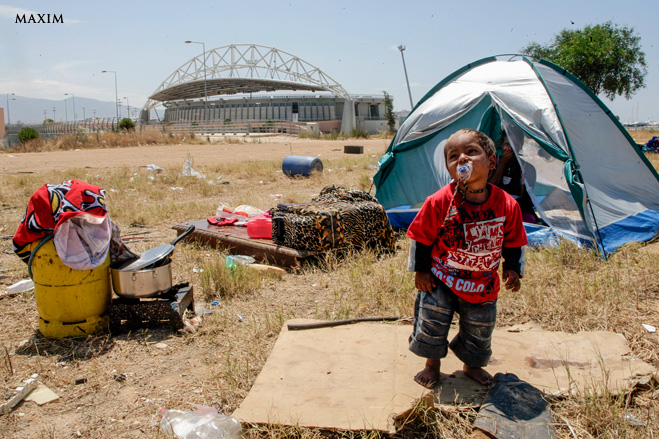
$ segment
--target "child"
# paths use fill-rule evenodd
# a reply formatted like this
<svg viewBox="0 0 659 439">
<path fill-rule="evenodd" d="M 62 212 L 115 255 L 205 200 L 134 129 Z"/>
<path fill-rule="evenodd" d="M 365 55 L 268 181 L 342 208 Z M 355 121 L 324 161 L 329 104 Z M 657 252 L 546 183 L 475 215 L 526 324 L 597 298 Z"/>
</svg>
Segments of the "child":
<svg viewBox="0 0 659 439">
<path fill-rule="evenodd" d="M 433 388 L 440 380 L 440 363 L 450 348 L 463 363 L 463 373 L 484 385 L 489 385 L 493 378 L 483 367 L 487 365 L 491 355 L 491 340 L 496 318 L 496 302 L 500 284 L 497 268 L 503 255 L 503 280 L 507 289 L 518 292 L 524 266 L 524 250 L 527 240 L 518 203 L 504 191 L 488 183 L 488 177 L 496 163 L 494 143 L 487 135 L 474 130 L 464 129 L 456 132 L 447 141 L 444 148 L 446 167 L 454 181 L 427 198 L 406 234 L 414 241 L 410 253 L 412 269 L 415 273 L 415 285 L 418 291 L 415 307 L 414 329 L 410 339 L 410 351 L 426 359 L 425 368 L 414 377 L 415 381 L 426 388 Z M 459 332 L 450 343 L 446 340 L 455 311 L 460 315 Z"/>
</svg>

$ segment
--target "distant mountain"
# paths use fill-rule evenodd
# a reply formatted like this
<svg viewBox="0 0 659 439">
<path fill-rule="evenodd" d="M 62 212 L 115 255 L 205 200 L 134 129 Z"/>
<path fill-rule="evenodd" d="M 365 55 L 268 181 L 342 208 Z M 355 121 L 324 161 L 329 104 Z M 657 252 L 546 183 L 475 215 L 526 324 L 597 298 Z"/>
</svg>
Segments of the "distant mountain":
<svg viewBox="0 0 659 439">
<path fill-rule="evenodd" d="M 76 121 L 94 117 L 105 118 L 111 118 L 116 117 L 116 108 L 115 103 L 76 96 L 72 97 L 68 96 L 66 100 L 55 100 L 31 98 L 14 95 L 9 95 L 9 113 L 7 109 L 7 94 L 3 92 L 0 96 L 0 107 L 5 108 L 5 123 L 8 123 L 8 112 L 11 125 L 20 123 L 29 124 L 40 123 L 47 119 L 52 119 L 58 122 L 74 121 L 74 112 L 73 103 L 75 99 Z M 127 109 L 125 105 L 120 106 L 120 118 L 127 117 Z M 131 106 L 131 114 L 136 118 L 141 108 Z M 44 110 L 46 110 L 46 114 L 44 118 Z"/>
</svg>

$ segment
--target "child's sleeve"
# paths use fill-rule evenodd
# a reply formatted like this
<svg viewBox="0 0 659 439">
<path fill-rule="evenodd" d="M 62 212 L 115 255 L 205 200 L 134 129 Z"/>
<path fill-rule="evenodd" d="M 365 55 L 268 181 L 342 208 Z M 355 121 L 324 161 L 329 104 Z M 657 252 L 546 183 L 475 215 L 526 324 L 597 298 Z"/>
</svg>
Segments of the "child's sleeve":
<svg viewBox="0 0 659 439">
<path fill-rule="evenodd" d="M 502 256 L 504 260 L 502 265 L 504 270 L 512 270 L 518 273 L 521 279 L 523 278 L 525 270 L 526 260 L 526 246 L 520 247 L 502 247 Z"/>
<path fill-rule="evenodd" d="M 411 239 L 417 242 L 430 246 L 436 241 L 439 231 L 439 225 L 438 218 L 441 213 L 441 208 L 435 203 L 433 199 L 429 197 L 425 201 L 418 213 L 408 228 L 406 235 Z"/>
<path fill-rule="evenodd" d="M 519 204 L 513 198 L 508 196 L 506 202 L 503 249 L 508 248 L 522 247 L 529 243 L 523 223 L 521 210 Z"/>
<path fill-rule="evenodd" d="M 526 247 L 528 241 L 522 219 L 521 209 L 518 203 L 514 199 L 507 197 L 507 202 L 505 215 L 506 217 L 506 222 L 502 252 L 503 263 L 502 266 L 504 270 L 512 270 L 518 273 L 521 279 L 524 275 L 526 262 Z"/>
<path fill-rule="evenodd" d="M 413 240 L 411 240 L 408 261 L 408 271 L 413 272 L 431 272 L 431 254 L 432 246 L 428 246 Z"/>
</svg>

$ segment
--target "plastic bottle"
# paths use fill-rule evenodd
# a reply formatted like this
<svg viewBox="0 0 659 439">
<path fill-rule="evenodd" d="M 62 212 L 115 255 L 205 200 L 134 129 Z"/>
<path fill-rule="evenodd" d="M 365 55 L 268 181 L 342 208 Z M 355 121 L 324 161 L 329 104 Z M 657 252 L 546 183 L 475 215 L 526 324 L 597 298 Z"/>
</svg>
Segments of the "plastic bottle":
<svg viewBox="0 0 659 439">
<path fill-rule="evenodd" d="M 240 255 L 230 255 L 225 257 L 225 267 L 233 271 L 238 265 L 246 265 L 251 264 L 256 262 L 256 260 L 250 256 Z"/>
<path fill-rule="evenodd" d="M 219 414 L 215 408 L 206 406 L 196 405 L 196 411 L 190 411 L 172 410 L 163 408 L 158 411 L 161 416 L 160 428 L 169 438 L 182 439 L 239 439 L 241 432 L 241 426 L 239 421 L 232 417 Z"/>
<path fill-rule="evenodd" d="M 467 163 L 460 165 L 458 165 L 457 172 L 458 180 L 461 181 L 467 181 L 470 177 L 473 169 L 471 163 L 467 162 Z"/>
</svg>

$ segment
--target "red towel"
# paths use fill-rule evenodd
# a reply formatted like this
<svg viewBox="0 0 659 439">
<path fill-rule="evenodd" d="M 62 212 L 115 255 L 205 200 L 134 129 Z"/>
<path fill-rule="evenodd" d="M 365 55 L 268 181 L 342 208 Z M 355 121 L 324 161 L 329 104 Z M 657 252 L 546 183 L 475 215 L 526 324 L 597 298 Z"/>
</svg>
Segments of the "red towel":
<svg viewBox="0 0 659 439">
<path fill-rule="evenodd" d="M 207 220 L 209 224 L 217 226 L 220 226 L 231 225 L 239 221 L 239 219 L 237 218 L 226 218 L 226 219 L 219 216 L 215 217 L 209 218 Z"/>
</svg>

